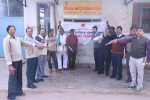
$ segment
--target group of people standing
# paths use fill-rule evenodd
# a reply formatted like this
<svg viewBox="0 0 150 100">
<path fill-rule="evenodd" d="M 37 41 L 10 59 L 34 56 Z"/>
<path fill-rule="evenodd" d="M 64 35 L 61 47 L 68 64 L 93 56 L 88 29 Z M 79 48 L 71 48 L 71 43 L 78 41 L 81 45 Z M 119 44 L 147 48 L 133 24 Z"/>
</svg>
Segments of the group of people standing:
<svg viewBox="0 0 150 100">
<path fill-rule="evenodd" d="M 16 36 L 15 35 L 16 28 L 12 25 L 9 25 L 6 30 L 7 30 L 8 34 L 3 41 L 3 45 L 5 56 L 6 62 L 9 67 L 9 72 L 10 72 L 9 76 L 8 87 L 8 97 L 6 97 L 10 100 L 17 100 L 16 96 L 21 96 L 25 95 L 25 94 L 22 89 L 22 57 L 21 46 L 25 46 L 26 57 L 27 67 L 26 71 L 27 83 L 27 87 L 32 89 L 37 88 L 33 83 L 38 83 L 44 81 L 43 77 L 44 78 L 50 77 L 47 75 L 45 75 L 44 66 L 45 68 L 46 61 L 48 61 L 49 71 L 49 73 L 52 73 L 52 69 L 51 58 L 52 58 L 55 67 L 56 73 L 61 73 L 61 69 L 67 70 L 67 63 L 69 59 L 69 68 L 71 69 L 75 69 L 75 66 L 76 54 L 78 51 L 78 40 L 76 36 L 74 34 L 74 29 L 70 29 L 70 35 L 68 36 L 67 37 L 64 33 L 64 29 L 61 27 L 59 27 L 59 31 L 57 35 L 58 36 L 54 36 L 54 30 L 52 29 L 51 28 L 46 36 L 46 31 L 43 27 L 42 29 L 41 27 L 40 34 L 35 37 L 35 40 L 32 36 L 33 32 L 32 28 L 28 27 L 26 30 L 26 34 L 24 38 L 25 39 L 22 39 Z M 37 74 L 37 79 L 35 78 L 36 76 Z M 63 54 L 63 58 L 62 60 L 62 56 Z"/>
<path fill-rule="evenodd" d="M 46 74 L 45 76 L 44 67 L 48 59 L 49 73 L 52 73 L 52 69 L 51 58 L 52 58 L 55 67 L 56 73 L 61 73 L 61 69 L 67 70 L 67 62 L 69 62 L 69 69 L 75 69 L 76 54 L 78 51 L 78 40 L 74 33 L 74 29 L 70 29 L 70 35 L 64 34 L 64 29 L 59 24 L 58 29 L 59 31 L 55 37 L 54 30 L 51 28 L 46 36 L 46 31 L 43 27 L 40 31 L 40 34 L 35 37 L 35 40 L 32 36 L 33 32 L 32 28 L 28 27 L 26 30 L 26 34 L 23 40 L 15 35 L 16 28 L 12 25 L 9 25 L 6 30 L 7 30 L 8 34 L 3 41 L 3 45 L 5 56 L 6 62 L 9 67 L 9 72 L 10 72 L 9 76 L 8 89 L 8 99 L 13 100 L 17 100 L 15 96 L 21 96 L 26 94 L 22 90 L 22 57 L 21 46 L 25 47 L 26 54 L 27 68 L 26 72 L 27 80 L 27 88 L 38 88 L 32 83 L 37 83 L 44 80 L 43 78 L 50 77 Z M 117 80 L 122 80 L 122 65 L 123 57 L 126 56 L 127 72 L 127 77 L 128 75 L 127 83 L 131 82 L 131 85 L 128 87 L 129 89 L 136 88 L 135 92 L 139 92 L 142 88 L 143 79 L 144 71 L 144 66 L 149 66 L 150 56 L 150 40 L 143 36 L 144 32 L 143 28 L 137 28 L 133 25 L 130 29 L 130 34 L 126 36 L 122 34 L 122 26 L 117 26 L 116 33 L 114 27 L 109 27 L 105 30 L 105 34 L 98 32 L 97 26 L 93 26 L 93 33 L 91 36 L 91 41 L 93 41 L 94 46 L 94 50 L 95 70 L 92 71 L 98 71 L 98 74 L 103 74 L 105 70 L 106 76 L 109 76 L 109 72 L 111 61 L 113 66 L 111 78 L 115 78 L 117 76 Z M 106 61 L 106 67 L 103 66 Z M 37 73 L 37 79 L 34 77 Z M 147 60 L 145 60 L 146 54 L 147 56 Z M 98 40 L 94 39 L 98 37 Z M 85 44 L 81 44 L 82 46 Z"/>
<path fill-rule="evenodd" d="M 106 76 L 109 76 L 109 72 L 111 61 L 112 63 L 112 73 L 110 76 L 110 78 L 114 78 L 117 76 L 116 80 L 121 80 L 122 78 L 122 68 L 123 58 L 126 57 L 127 74 L 128 78 L 126 81 L 127 83 L 131 82 L 131 85 L 127 88 L 130 89 L 136 88 L 135 91 L 136 92 L 140 92 L 143 86 L 142 87 L 144 72 L 144 66 L 148 66 L 149 65 L 150 57 L 150 40 L 146 37 L 142 36 L 144 35 L 144 31 L 141 27 L 137 28 L 133 25 L 130 29 L 130 34 L 125 36 L 125 35 L 122 34 L 122 27 L 120 26 L 117 27 L 116 32 L 115 34 L 114 30 L 113 32 L 114 28 L 110 27 L 105 30 L 105 34 L 98 32 L 98 30 L 97 26 L 94 26 L 93 29 L 93 34 L 91 37 L 91 41 L 93 41 L 94 45 L 94 52 L 95 66 L 95 70 L 92 71 L 98 71 L 98 74 L 103 74 L 105 70 Z M 104 61 L 106 64 L 105 68 L 104 66 Z M 98 37 L 98 39 L 94 39 L 97 37 Z M 147 59 L 145 58 L 147 55 Z"/>
</svg>

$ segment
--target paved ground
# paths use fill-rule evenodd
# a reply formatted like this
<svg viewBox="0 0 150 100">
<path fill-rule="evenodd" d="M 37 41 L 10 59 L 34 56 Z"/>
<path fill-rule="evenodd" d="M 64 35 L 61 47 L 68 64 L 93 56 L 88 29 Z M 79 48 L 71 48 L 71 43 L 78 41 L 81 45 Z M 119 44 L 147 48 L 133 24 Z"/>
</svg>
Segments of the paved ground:
<svg viewBox="0 0 150 100">
<path fill-rule="evenodd" d="M 150 100 L 150 67 L 146 68 L 145 69 L 144 81 L 143 86 L 144 86 L 143 90 L 139 93 L 134 93 L 134 90 L 130 90 L 126 87 L 131 84 L 126 83 L 125 80 L 127 79 L 126 74 L 126 68 L 123 68 L 123 79 L 120 81 L 116 81 L 116 79 L 111 79 L 107 76 L 104 75 L 106 74 L 99 75 L 95 72 L 91 71 L 94 69 L 94 65 L 89 65 L 92 67 L 87 69 L 88 65 L 84 64 L 85 65 L 77 65 L 77 69 L 75 70 L 62 70 L 62 74 L 54 73 L 55 69 L 53 67 L 53 73 L 51 74 L 48 73 L 49 69 L 48 70 L 48 66 L 46 63 L 45 70 L 46 74 L 50 76 L 44 80 L 46 81 L 35 84 L 38 88 L 36 89 L 29 89 L 25 86 L 27 82 L 25 73 L 26 71 L 26 64 L 24 64 L 23 67 L 23 89 L 26 93 L 27 95 L 23 97 L 20 97 L 17 99 L 22 100 L 78 100 L 97 100 L 101 99 L 110 100 Z M 0 100 L 6 100 L 8 84 L 8 68 L 5 63 L 5 59 L 0 59 L 0 65 L 1 63 L 0 70 L 0 96 Z M 110 72 L 111 74 L 111 69 Z"/>
</svg>

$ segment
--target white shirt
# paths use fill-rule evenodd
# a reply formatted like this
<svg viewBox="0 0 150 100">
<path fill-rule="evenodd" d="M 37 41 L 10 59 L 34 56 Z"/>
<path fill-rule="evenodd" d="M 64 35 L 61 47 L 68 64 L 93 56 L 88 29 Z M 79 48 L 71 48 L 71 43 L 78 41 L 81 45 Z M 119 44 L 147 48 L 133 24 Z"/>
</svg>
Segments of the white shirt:
<svg viewBox="0 0 150 100">
<path fill-rule="evenodd" d="M 101 43 L 102 40 L 99 40 L 98 43 Z M 99 38 L 103 37 L 102 36 L 102 34 L 101 34 Z M 96 37 L 96 35 L 98 32 L 98 30 L 95 35 Z"/>
<path fill-rule="evenodd" d="M 67 36 L 64 34 L 62 35 L 60 35 L 60 41 L 61 45 L 57 45 L 57 51 L 59 51 L 66 52 L 67 50 L 67 46 L 65 46 L 66 42 L 66 40 Z M 58 40 L 58 36 L 57 34 L 57 38 Z M 59 44 L 59 43 L 58 42 L 58 44 Z"/>
<path fill-rule="evenodd" d="M 121 35 L 117 35 L 117 37 L 121 37 L 123 34 L 119 34 Z"/>
</svg>

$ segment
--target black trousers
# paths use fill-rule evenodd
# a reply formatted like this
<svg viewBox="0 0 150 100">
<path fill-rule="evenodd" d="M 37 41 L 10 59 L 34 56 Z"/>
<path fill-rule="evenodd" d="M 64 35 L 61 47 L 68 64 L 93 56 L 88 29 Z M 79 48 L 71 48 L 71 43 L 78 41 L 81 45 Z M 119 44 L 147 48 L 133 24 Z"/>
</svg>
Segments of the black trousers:
<svg viewBox="0 0 150 100">
<path fill-rule="evenodd" d="M 8 89 L 8 97 L 7 98 L 9 99 L 17 97 L 15 96 L 21 94 L 23 92 L 22 89 L 22 60 L 20 61 L 12 62 L 12 66 L 16 69 L 14 73 L 15 74 L 9 74 Z"/>
<path fill-rule="evenodd" d="M 72 52 L 73 51 L 68 51 L 68 55 L 69 65 L 70 70 L 71 69 L 75 68 L 75 64 L 76 56 L 76 51 Z"/>
<path fill-rule="evenodd" d="M 100 70 L 100 50 L 102 49 L 98 48 L 94 48 L 94 56 L 95 64 L 95 68 L 96 70 Z"/>
<path fill-rule="evenodd" d="M 36 58 L 31 58 L 27 59 L 27 68 L 26 72 L 27 80 L 28 84 L 27 82 L 27 86 L 29 86 L 33 85 L 33 81 L 35 80 L 35 76 L 37 68 L 38 62 L 38 57 L 34 57 Z"/>
<path fill-rule="evenodd" d="M 49 69 L 52 69 L 51 58 L 53 59 L 54 64 L 56 71 L 58 68 L 58 63 L 56 55 L 56 51 L 49 51 L 48 49 L 48 54 L 49 58 L 48 61 Z"/>
<path fill-rule="evenodd" d="M 109 70 L 111 62 L 111 50 L 101 50 L 100 59 L 100 70 L 98 71 L 104 72 L 104 62 L 106 62 L 105 72 L 109 72 Z"/>
</svg>

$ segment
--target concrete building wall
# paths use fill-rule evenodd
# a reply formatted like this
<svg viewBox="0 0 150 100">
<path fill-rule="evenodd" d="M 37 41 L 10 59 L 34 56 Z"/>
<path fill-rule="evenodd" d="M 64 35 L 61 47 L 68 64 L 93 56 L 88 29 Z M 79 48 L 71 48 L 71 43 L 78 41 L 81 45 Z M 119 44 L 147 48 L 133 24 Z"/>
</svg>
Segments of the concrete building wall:
<svg viewBox="0 0 150 100">
<path fill-rule="evenodd" d="M 110 26 L 115 26 L 113 27 L 122 26 L 123 28 L 123 34 L 127 35 L 129 32 L 130 27 L 132 24 L 133 5 L 134 2 L 150 3 L 150 0 L 135 0 L 132 2 L 127 5 L 129 6 L 124 5 L 124 0 L 59 0 L 59 5 L 55 5 L 56 15 L 56 23 L 58 23 L 58 21 L 62 21 L 65 19 L 63 18 L 74 19 L 100 19 L 103 21 L 109 21 Z M 64 15 L 64 1 L 102 1 L 102 15 Z M 37 11 L 38 11 L 37 7 L 37 3 L 43 3 L 54 2 L 54 0 L 27 0 L 27 7 L 24 8 L 24 24 L 25 28 L 29 26 L 32 27 L 33 27 L 33 32 L 35 37 L 38 33 L 38 15 Z M 77 54 L 77 58 L 76 63 L 94 63 L 93 54 L 93 45 L 91 44 L 89 44 L 81 48 L 79 45 L 79 53 Z M 145 34 L 145 36 L 150 37 L 150 35 L 149 34 Z M 130 0 L 126 0 L 128 1 Z"/>
</svg>

